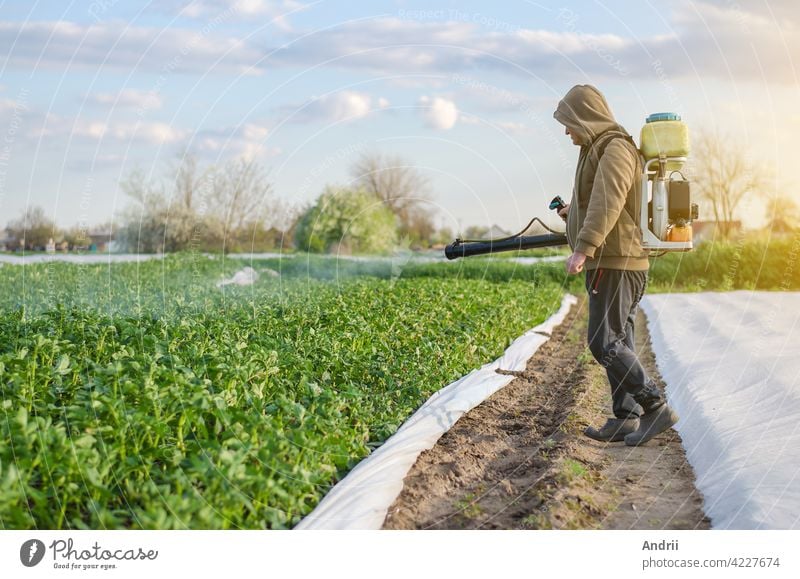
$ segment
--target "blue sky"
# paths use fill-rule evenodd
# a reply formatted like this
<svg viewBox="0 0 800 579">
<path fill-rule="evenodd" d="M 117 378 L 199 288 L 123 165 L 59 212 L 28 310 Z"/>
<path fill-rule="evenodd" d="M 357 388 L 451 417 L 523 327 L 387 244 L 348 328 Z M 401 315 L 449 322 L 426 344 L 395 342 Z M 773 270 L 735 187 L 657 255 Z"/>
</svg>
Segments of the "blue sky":
<svg viewBox="0 0 800 579">
<path fill-rule="evenodd" d="M 800 127 L 798 68 L 792 57 L 800 53 L 800 12 L 789 0 L 689 1 L 443 2 L 380 1 L 210 0 L 149 2 L 98 0 L 91 2 L 3 2 L 0 16 L 0 225 L 19 215 L 27 205 L 41 205 L 63 226 L 112 220 L 129 202 L 118 183 L 136 169 L 160 179 L 180 153 L 189 151 L 205 163 L 221 163 L 238 156 L 255 157 L 269 169 L 276 196 L 292 203 L 310 202 L 329 183 L 347 184 L 350 165 L 363 153 L 378 151 L 404 157 L 431 180 L 430 207 L 440 225 L 498 224 L 510 230 L 522 226 L 533 216 L 546 214 L 546 203 L 555 193 L 569 198 L 577 151 L 551 116 L 558 99 L 575 83 L 593 83 L 605 93 L 617 117 L 636 138 L 647 114 L 668 110 L 681 113 L 692 131 L 717 129 L 739 143 L 747 155 L 771 167 L 776 191 L 797 191 L 793 170 L 796 133 Z M 757 214 L 758 201 L 753 200 L 747 214 Z"/>
</svg>

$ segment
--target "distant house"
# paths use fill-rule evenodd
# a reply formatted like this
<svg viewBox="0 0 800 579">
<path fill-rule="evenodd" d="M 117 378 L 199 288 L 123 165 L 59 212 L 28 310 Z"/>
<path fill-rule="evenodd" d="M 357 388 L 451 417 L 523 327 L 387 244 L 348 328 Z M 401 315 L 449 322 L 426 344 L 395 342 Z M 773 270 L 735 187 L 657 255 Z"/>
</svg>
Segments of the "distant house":
<svg viewBox="0 0 800 579">
<path fill-rule="evenodd" d="M 489 229 L 484 236 L 487 239 L 497 239 L 507 237 L 511 235 L 511 233 L 499 227 L 498 225 L 494 224 Z"/>
<path fill-rule="evenodd" d="M 15 251 L 21 247 L 21 242 L 6 229 L 0 231 L 0 251 Z"/>
<path fill-rule="evenodd" d="M 529 236 L 548 234 L 551 233 L 545 226 L 538 222 L 535 222 L 529 229 L 525 231 L 524 235 Z M 561 224 L 560 226 L 551 226 L 556 230 L 563 229 L 565 225 Z"/>
<path fill-rule="evenodd" d="M 541 223 L 536 222 L 521 234 L 525 236 L 535 236 L 550 233 Z M 492 239 L 508 237 L 518 232 L 518 230 L 512 233 L 504 230 L 496 225 L 493 225 L 487 236 Z"/>
<path fill-rule="evenodd" d="M 112 245 L 114 241 L 114 236 L 113 232 L 109 230 L 99 231 L 89 232 L 88 236 L 90 241 L 89 250 L 91 251 L 106 252 L 113 249 Z"/>
<path fill-rule="evenodd" d="M 469 227 L 465 232 L 464 238 L 469 239 L 477 239 L 496 240 L 506 238 L 514 235 L 518 231 L 512 232 L 507 231 L 494 223 L 490 228 L 486 229 L 481 227 L 473 226 Z M 540 235 L 544 233 L 548 233 L 547 229 L 537 222 L 522 234 L 527 236 Z"/>
</svg>

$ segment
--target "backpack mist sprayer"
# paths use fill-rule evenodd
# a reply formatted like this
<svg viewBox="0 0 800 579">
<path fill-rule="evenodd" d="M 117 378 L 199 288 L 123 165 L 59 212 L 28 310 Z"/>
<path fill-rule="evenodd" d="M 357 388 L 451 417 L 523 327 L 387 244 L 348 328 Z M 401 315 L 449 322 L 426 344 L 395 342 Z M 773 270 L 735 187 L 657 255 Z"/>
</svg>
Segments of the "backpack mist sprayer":
<svg viewBox="0 0 800 579">
<path fill-rule="evenodd" d="M 681 172 L 689 154 L 689 139 L 688 128 L 676 113 L 657 113 L 649 116 L 641 132 L 640 156 L 642 161 L 641 186 L 641 210 L 638 223 L 642 234 L 642 249 L 649 251 L 667 252 L 674 251 L 688 251 L 693 249 L 691 221 L 698 218 L 698 206 L 691 202 L 690 184 Z M 535 216 L 520 233 L 500 239 L 467 240 L 458 238 L 444 249 L 447 259 L 500 252 L 567 245 L 566 233 L 554 231 Z M 530 236 L 521 235 L 537 221 L 548 230 L 549 234 Z M 559 211 L 566 206 L 561 197 L 554 197 L 548 208 Z M 677 174 L 681 179 L 673 178 Z"/>
</svg>

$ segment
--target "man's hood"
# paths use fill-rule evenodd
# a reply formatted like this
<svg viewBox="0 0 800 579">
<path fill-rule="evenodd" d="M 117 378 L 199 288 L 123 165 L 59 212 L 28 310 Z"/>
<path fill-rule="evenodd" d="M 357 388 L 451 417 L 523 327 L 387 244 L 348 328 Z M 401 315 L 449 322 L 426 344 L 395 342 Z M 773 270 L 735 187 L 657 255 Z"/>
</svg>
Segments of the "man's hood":
<svg viewBox="0 0 800 579">
<path fill-rule="evenodd" d="M 611 129 L 626 132 L 624 128 L 616 122 L 605 98 L 598 89 L 590 85 L 575 85 L 559 103 L 553 117 L 567 127 L 576 135 L 582 145 L 589 144 L 599 135 Z"/>
</svg>

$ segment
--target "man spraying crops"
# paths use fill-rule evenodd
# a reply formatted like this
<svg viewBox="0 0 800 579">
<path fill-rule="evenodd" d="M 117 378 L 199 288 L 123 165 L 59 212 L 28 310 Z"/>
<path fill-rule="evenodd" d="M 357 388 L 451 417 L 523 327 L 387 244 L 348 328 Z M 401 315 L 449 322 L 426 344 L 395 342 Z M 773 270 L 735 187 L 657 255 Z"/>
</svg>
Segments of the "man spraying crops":
<svg viewBox="0 0 800 579">
<path fill-rule="evenodd" d="M 589 303 L 588 344 L 595 359 L 605 367 L 611 388 L 613 415 L 601 428 L 587 427 L 585 435 L 603 441 L 623 441 L 632 446 L 642 444 L 674 425 L 679 417 L 666 403 L 658 388 L 642 366 L 634 350 L 634 326 L 636 309 L 645 292 L 649 265 L 648 257 L 641 244 L 641 233 L 635 217 L 640 213 L 640 176 L 642 169 L 639 155 L 631 136 L 615 120 L 603 95 L 592 85 L 579 85 L 572 88 L 559 103 L 553 117 L 564 125 L 573 143 L 580 147 L 572 200 L 559 214 L 565 219 L 568 243 L 573 252 L 565 264 L 569 274 L 577 274 L 585 270 L 585 282 Z"/>
</svg>

